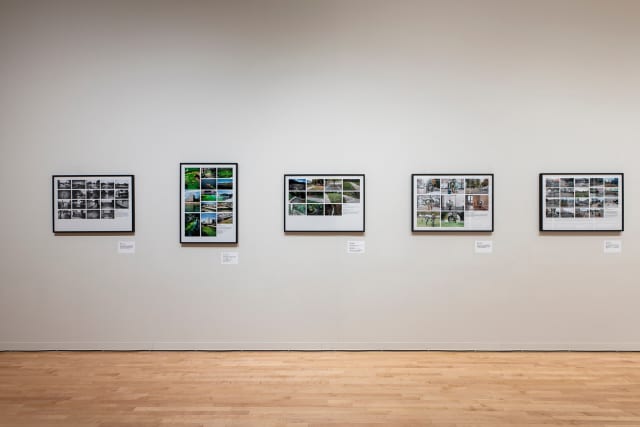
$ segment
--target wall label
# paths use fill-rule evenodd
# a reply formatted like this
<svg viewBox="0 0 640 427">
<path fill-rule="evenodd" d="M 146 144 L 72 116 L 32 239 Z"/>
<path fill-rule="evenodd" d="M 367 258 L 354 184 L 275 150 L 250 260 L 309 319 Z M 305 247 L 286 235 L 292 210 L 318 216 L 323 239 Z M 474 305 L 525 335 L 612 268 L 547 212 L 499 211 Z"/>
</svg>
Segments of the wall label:
<svg viewBox="0 0 640 427">
<path fill-rule="evenodd" d="M 347 244 L 347 253 L 352 254 L 364 254 L 366 249 L 364 240 L 359 240 L 355 241 L 348 241 Z"/>
<path fill-rule="evenodd" d="M 476 240 L 475 243 L 474 247 L 475 253 L 480 254 L 486 254 L 493 253 L 493 241 L 491 240 Z"/>
<path fill-rule="evenodd" d="M 239 253 L 237 252 L 222 252 L 221 255 L 221 264 L 239 264 Z"/>
<path fill-rule="evenodd" d="M 605 240 L 604 242 L 603 249 L 604 253 L 621 253 L 622 251 L 622 241 L 620 240 Z"/>
<path fill-rule="evenodd" d="M 135 252 L 135 241 L 119 241 L 118 244 L 118 253 L 121 254 L 134 254 Z"/>
</svg>

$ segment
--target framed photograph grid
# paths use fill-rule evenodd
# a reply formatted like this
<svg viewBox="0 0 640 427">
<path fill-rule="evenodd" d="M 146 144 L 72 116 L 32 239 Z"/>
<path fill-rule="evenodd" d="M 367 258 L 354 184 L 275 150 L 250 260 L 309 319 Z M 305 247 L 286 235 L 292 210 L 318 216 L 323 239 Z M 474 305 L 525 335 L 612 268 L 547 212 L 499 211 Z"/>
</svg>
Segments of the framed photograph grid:
<svg viewBox="0 0 640 427">
<path fill-rule="evenodd" d="M 494 174 L 412 174 L 412 231 L 417 232 L 494 232 L 493 196 L 494 180 Z"/>
<path fill-rule="evenodd" d="M 540 231 L 616 231 L 620 232 L 624 230 L 624 173 L 540 173 L 539 179 Z"/>
<path fill-rule="evenodd" d="M 180 243 L 238 243 L 238 163 L 180 163 Z"/>
<path fill-rule="evenodd" d="M 52 175 L 53 233 L 78 233 L 85 232 L 100 233 L 135 232 L 134 175 Z"/>
<path fill-rule="evenodd" d="M 365 174 L 289 174 L 284 176 L 284 232 L 365 232 Z"/>
</svg>

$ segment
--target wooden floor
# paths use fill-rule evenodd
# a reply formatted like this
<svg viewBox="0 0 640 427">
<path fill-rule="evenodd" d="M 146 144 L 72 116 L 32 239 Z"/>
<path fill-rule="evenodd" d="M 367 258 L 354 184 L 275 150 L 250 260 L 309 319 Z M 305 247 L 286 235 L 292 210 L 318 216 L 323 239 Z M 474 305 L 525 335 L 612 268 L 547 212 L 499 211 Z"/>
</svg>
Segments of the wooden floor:
<svg viewBox="0 0 640 427">
<path fill-rule="evenodd" d="M 149 427 L 154 426 L 312 426 L 363 425 L 392 426 L 543 426 L 560 425 L 583 426 L 640 426 L 640 353 L 466 353 L 432 352 L 54 352 L 30 353 L 0 353 L 0 427 L 51 426 Z"/>
</svg>

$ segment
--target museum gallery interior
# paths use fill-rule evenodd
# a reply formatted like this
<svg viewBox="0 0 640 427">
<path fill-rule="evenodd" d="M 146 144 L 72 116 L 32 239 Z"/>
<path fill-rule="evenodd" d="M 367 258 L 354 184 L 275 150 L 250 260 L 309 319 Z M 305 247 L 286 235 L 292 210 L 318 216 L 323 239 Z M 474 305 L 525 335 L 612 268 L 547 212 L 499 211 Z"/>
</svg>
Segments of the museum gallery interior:
<svg viewBox="0 0 640 427">
<path fill-rule="evenodd" d="M 0 0 L 0 106 L 2 247 L 0 293 L 0 427 L 33 426 L 416 426 L 640 426 L 640 253 L 638 147 L 640 132 L 640 2 L 635 0 L 237 0 L 52 0 Z"/>
</svg>

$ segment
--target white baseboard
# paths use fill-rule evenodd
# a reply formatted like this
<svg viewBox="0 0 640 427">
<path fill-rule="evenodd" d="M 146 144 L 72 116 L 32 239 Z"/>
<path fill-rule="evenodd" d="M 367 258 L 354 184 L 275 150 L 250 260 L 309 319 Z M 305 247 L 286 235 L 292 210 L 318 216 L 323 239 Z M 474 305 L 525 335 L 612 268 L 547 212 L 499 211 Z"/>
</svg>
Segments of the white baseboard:
<svg viewBox="0 0 640 427">
<path fill-rule="evenodd" d="M 548 343 L 518 342 L 514 343 L 466 342 L 209 342 L 203 341 L 173 342 L 17 342 L 0 342 L 0 351 L 71 351 L 75 350 L 94 351 L 206 351 L 266 351 L 270 350 L 277 351 L 434 351 L 640 351 L 640 342 L 602 342 L 598 343 L 588 342 Z"/>
</svg>

